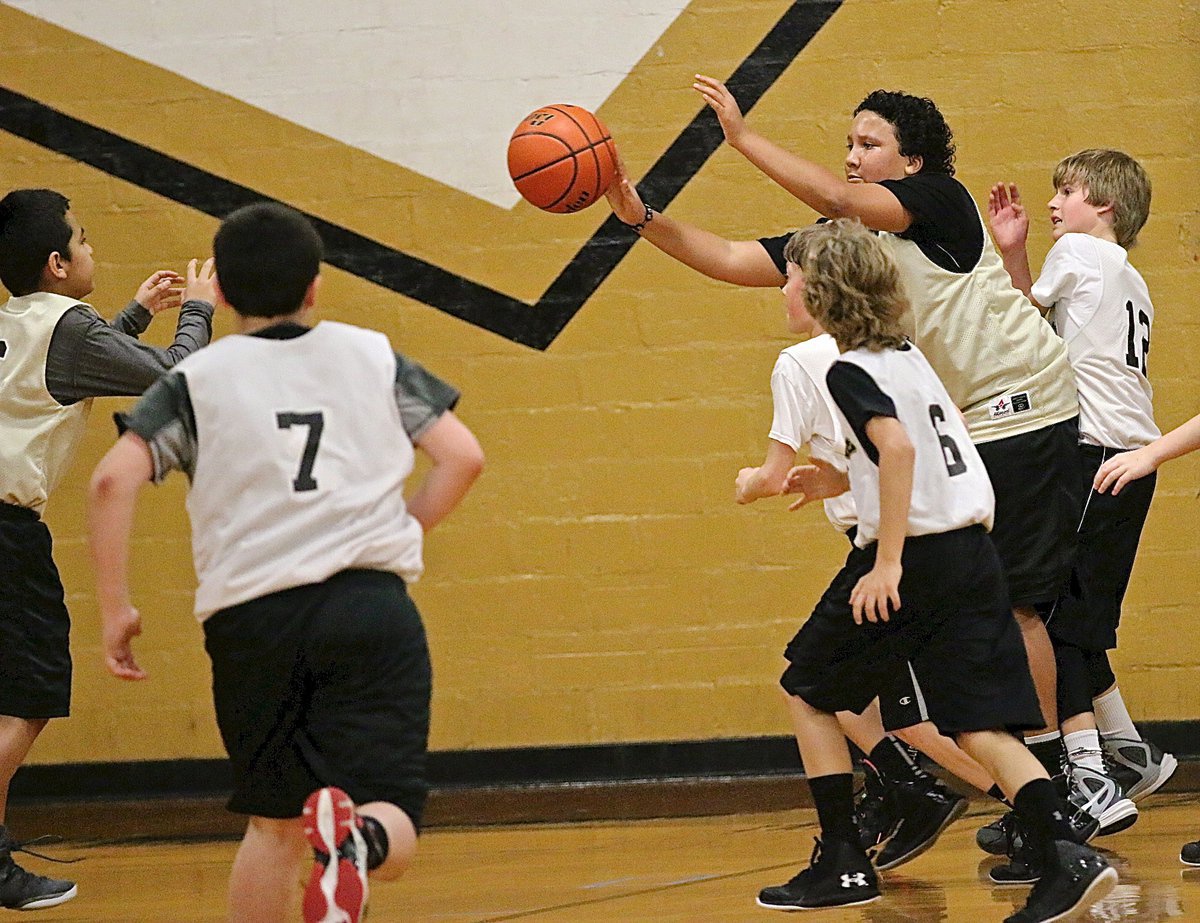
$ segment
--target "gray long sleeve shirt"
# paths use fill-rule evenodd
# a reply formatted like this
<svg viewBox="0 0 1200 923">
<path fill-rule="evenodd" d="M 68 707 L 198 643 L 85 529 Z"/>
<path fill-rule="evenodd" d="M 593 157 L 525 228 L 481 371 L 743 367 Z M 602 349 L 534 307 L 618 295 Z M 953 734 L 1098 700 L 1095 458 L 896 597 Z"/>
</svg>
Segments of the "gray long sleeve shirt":
<svg viewBox="0 0 1200 923">
<path fill-rule="evenodd" d="M 83 305 L 66 311 L 54 330 L 47 355 L 45 378 L 47 390 L 53 398 L 66 406 L 90 397 L 140 395 L 166 371 L 187 355 L 207 345 L 211 338 L 213 304 L 192 299 L 181 306 L 173 343 L 170 347 L 162 348 L 141 342 L 136 338 L 146 330 L 151 320 L 151 313 L 134 300 L 110 323 Z"/>
</svg>

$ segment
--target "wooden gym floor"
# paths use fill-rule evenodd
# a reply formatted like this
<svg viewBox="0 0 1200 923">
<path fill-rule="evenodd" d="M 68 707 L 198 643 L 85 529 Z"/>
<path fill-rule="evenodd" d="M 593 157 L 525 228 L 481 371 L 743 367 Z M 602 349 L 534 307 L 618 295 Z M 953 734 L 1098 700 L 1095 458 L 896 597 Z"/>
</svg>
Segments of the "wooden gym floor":
<svg viewBox="0 0 1200 923">
<path fill-rule="evenodd" d="M 695 923 L 789 919 L 753 905 L 758 888 L 784 881 L 808 860 L 816 824 L 811 808 L 707 817 L 431 829 L 424 835 L 416 864 L 403 880 L 373 887 L 368 923 L 490 923 L 506 921 L 593 923 Z M 67 904 L 37 912 L 34 919 L 48 923 L 213 923 L 223 920 L 225 884 L 236 841 L 203 839 L 195 841 L 57 846 L 55 855 L 84 857 L 74 866 L 56 866 L 30 857 L 27 866 L 40 873 L 75 878 L 80 896 Z M 998 814 L 987 802 L 975 801 L 969 814 L 954 824 L 928 853 L 902 868 L 883 875 L 884 897 L 864 907 L 804 914 L 825 923 L 998 922 L 1023 903 L 1028 889 L 991 887 L 984 876 L 994 861 L 974 846 L 975 829 Z M 1200 795 L 1168 792 L 1144 800 L 1140 820 L 1128 831 L 1096 841 L 1120 872 L 1118 889 L 1082 919 L 1098 923 L 1200 920 L 1200 870 L 1189 870 L 1178 862 L 1179 846 L 1200 836 Z M 137 827 L 137 818 L 125 817 L 123 824 Z"/>
</svg>

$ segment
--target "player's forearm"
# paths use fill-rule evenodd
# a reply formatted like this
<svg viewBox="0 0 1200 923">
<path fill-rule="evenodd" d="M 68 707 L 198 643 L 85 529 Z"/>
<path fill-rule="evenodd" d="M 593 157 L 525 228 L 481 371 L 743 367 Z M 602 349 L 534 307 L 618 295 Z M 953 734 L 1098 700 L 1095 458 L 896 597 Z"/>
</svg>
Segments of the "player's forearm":
<svg viewBox="0 0 1200 923">
<path fill-rule="evenodd" d="M 428 532 L 444 519 L 459 504 L 483 469 L 483 457 L 479 455 L 436 461 L 419 488 L 407 501 L 408 512 L 420 523 L 424 532 Z"/>
<path fill-rule="evenodd" d="M 1033 281 L 1027 251 L 1024 246 L 1011 248 L 1001 253 L 1003 264 L 1010 277 L 1012 284 L 1028 298 L 1036 304 L 1031 293 Z"/>
<path fill-rule="evenodd" d="M 102 614 L 118 611 L 129 605 L 130 598 L 128 582 L 130 538 L 132 532 L 136 502 L 140 485 L 131 483 L 128 477 L 122 477 L 103 461 L 94 474 L 89 487 L 88 510 L 89 544 L 99 604 Z"/>
<path fill-rule="evenodd" d="M 1165 462 L 1200 449 L 1200 415 L 1198 415 L 1160 437 L 1145 448 L 1155 469 Z"/>
<path fill-rule="evenodd" d="M 733 242 L 694 225 L 674 219 L 662 213 L 654 212 L 653 220 L 641 230 L 640 235 L 657 248 L 690 268 L 716 280 L 749 287 L 773 287 L 781 284 L 782 276 L 770 257 L 757 241 Z"/>
<path fill-rule="evenodd" d="M 880 517 L 878 537 L 877 561 L 882 564 L 900 564 L 907 529 L 911 500 L 915 452 L 907 438 L 903 440 L 890 440 L 881 446 L 877 443 L 879 450 Z"/>
<path fill-rule="evenodd" d="M 846 215 L 848 184 L 824 167 L 793 154 L 774 142 L 749 129 L 739 136 L 735 149 L 772 180 L 823 216 L 834 218 Z"/>
</svg>

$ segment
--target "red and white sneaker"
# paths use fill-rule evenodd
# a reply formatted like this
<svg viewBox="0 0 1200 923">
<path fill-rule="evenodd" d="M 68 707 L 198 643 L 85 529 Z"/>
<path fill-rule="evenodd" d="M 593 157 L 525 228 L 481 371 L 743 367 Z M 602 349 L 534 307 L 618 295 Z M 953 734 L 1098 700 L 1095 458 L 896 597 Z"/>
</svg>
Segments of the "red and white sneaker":
<svg viewBox="0 0 1200 923">
<path fill-rule="evenodd" d="M 366 847 L 359 830 L 359 822 L 354 803 L 346 793 L 335 787 L 326 787 L 313 792 L 306 801 L 303 811 L 305 833 L 314 850 L 314 864 L 303 899 L 303 918 L 306 923 L 359 923 L 365 910 L 368 892 Z"/>
</svg>

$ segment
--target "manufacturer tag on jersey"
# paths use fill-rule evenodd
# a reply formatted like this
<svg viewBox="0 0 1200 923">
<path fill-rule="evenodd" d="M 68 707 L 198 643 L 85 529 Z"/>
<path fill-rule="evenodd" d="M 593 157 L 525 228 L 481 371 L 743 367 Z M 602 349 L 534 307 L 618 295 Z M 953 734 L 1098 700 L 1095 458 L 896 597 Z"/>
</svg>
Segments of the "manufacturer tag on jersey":
<svg viewBox="0 0 1200 923">
<path fill-rule="evenodd" d="M 1023 391 L 1000 396 L 989 403 L 989 415 L 992 420 L 1001 419 L 1033 410 L 1033 404 L 1030 393 Z"/>
</svg>

